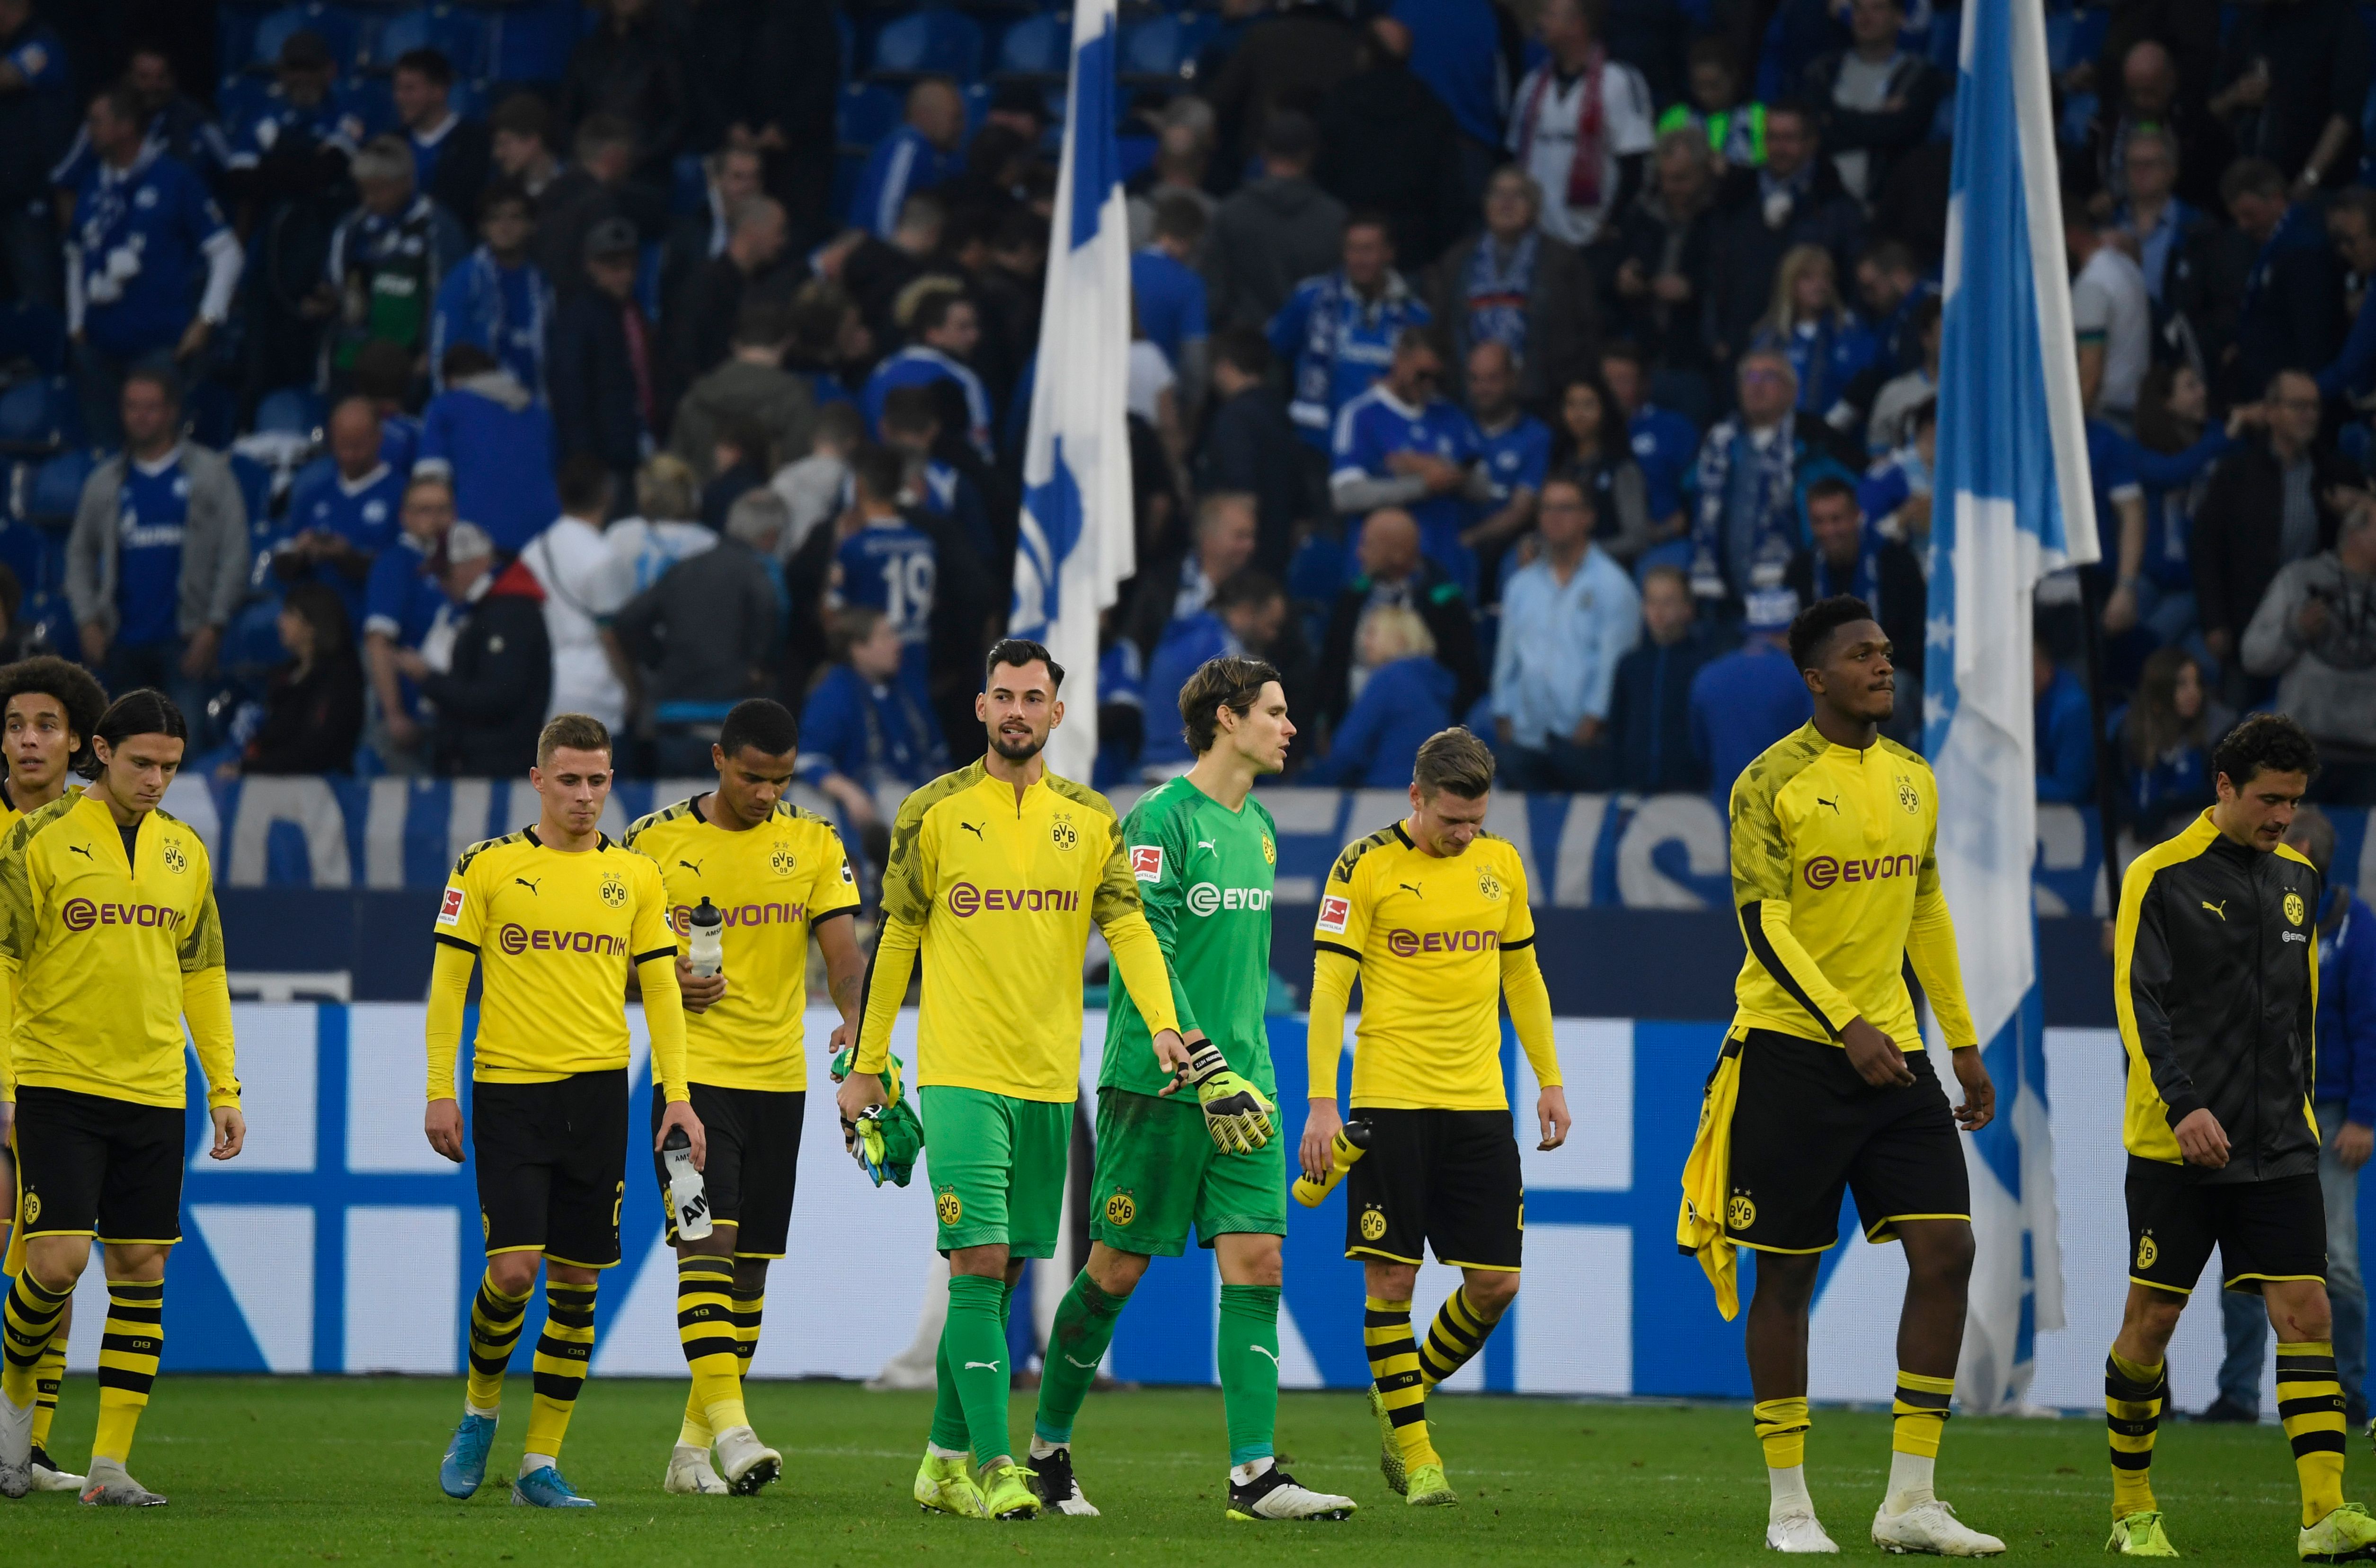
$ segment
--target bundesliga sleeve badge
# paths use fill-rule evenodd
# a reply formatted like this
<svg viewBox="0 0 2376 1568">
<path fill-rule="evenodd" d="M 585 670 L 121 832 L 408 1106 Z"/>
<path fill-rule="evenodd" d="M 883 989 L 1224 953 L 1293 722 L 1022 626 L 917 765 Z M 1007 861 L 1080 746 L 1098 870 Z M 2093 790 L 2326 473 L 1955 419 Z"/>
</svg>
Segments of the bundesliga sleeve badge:
<svg viewBox="0 0 2376 1568">
<path fill-rule="evenodd" d="M 1132 869 L 1136 880 L 1142 883 L 1159 883 L 1163 873 L 1163 849 L 1160 845 L 1131 846 L 1130 852 Z"/>
<path fill-rule="evenodd" d="M 462 888 L 447 887 L 444 893 L 436 923 L 443 926 L 454 926 L 457 923 L 465 904 L 466 895 Z"/>
<path fill-rule="evenodd" d="M 1320 931 L 1341 934 L 1345 932 L 1349 916 L 1349 899 L 1342 896 L 1326 896 L 1322 900 L 1317 925 Z"/>
</svg>

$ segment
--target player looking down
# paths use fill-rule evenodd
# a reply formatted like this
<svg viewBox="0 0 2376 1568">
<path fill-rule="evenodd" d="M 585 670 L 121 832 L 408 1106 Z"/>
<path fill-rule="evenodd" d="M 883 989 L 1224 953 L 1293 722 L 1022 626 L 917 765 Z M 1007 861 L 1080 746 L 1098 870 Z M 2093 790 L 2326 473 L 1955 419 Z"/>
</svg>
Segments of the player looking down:
<svg viewBox="0 0 2376 1568">
<path fill-rule="evenodd" d="M 1351 1107 L 1372 1129 L 1368 1155 L 1347 1176 L 1347 1255 L 1362 1260 L 1366 1297 L 1363 1336 L 1374 1379 L 1368 1396 L 1382 1433 L 1381 1467 L 1390 1487 L 1416 1507 L 1456 1503 L 1425 1421 L 1425 1395 L 1475 1356 L 1517 1295 L 1523 1233 L 1523 1176 L 1501 1064 L 1498 1002 L 1506 994 L 1517 1036 L 1538 1082 L 1539 1149 L 1558 1148 L 1572 1126 L 1556 1055 L 1550 998 L 1538 966 L 1524 864 L 1514 844 L 1483 830 L 1495 766 L 1491 752 L 1465 728 L 1435 733 L 1416 753 L 1409 816 L 1346 848 L 1332 867 L 1316 920 L 1309 1030 L 1310 1107 L 1299 1151 L 1303 1171 L 1317 1182 L 1331 1170 L 1331 1141 L 1342 1126 L 1336 1095 L 1344 1018 L 1354 980 L 1364 989 L 1351 1074 Z M 1423 1244 L 1464 1276 L 1420 1345 L 1412 1336 L 1411 1301 Z"/>
<path fill-rule="evenodd" d="M 1277 670 L 1259 659 L 1222 656 L 1199 666 L 1178 695 L 1184 736 L 1196 760 L 1188 773 L 1142 795 L 1122 829 L 1146 915 L 1173 973 L 1172 1001 L 1193 1062 L 1185 1073 L 1157 1059 L 1148 1026 L 1127 993 L 1111 998 L 1100 1077 L 1088 1260 L 1055 1312 L 1028 1462 L 1041 1501 L 1063 1514 L 1095 1515 L 1074 1477 L 1072 1428 L 1129 1298 L 1153 1255 L 1181 1256 L 1193 1221 L 1200 1244 L 1215 1251 L 1220 1277 L 1218 1355 L 1230 1451 L 1227 1517 L 1239 1520 L 1344 1518 L 1355 1509 L 1352 1499 L 1308 1491 L 1276 1466 L 1281 1243 L 1286 1229 L 1284 1146 L 1271 1147 L 1276 1080 L 1265 1028 L 1277 825 L 1251 791 L 1256 777 L 1281 772 L 1294 733 Z"/>
<path fill-rule="evenodd" d="M 1006 1313 L 1025 1260 L 1053 1255 L 1079 1080 L 1083 959 L 1091 922 L 1104 933 L 1121 985 L 1152 1033 L 1152 1053 L 1167 1074 L 1193 1062 L 1179 1032 L 1163 952 L 1146 920 L 1119 822 L 1104 796 L 1049 772 L 1041 751 L 1064 711 L 1058 695 L 1063 672 L 1040 643 L 1008 637 L 991 648 L 976 712 L 988 729 L 989 754 L 910 793 L 897 816 L 884 881 L 883 919 L 853 1068 L 837 1096 L 846 1122 L 882 1103 L 891 1029 L 921 953 L 924 972 L 914 1073 L 942 1250 L 952 1270 L 931 1434 L 913 1488 L 920 1506 L 971 1518 L 1030 1519 L 1042 1505 L 1010 1453 Z M 968 1449 L 980 1467 L 980 1482 L 967 1466 Z"/>
</svg>

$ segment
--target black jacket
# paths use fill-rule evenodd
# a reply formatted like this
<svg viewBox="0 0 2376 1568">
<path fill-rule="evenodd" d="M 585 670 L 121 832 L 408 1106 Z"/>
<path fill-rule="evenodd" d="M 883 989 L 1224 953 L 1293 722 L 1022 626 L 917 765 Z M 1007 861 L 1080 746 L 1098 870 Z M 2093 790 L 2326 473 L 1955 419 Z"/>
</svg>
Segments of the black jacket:
<svg viewBox="0 0 2376 1568">
<path fill-rule="evenodd" d="M 1875 559 L 1877 620 L 1893 645 L 1892 663 L 1919 678 L 1922 670 L 1929 586 L 1914 552 L 1901 541 L 1883 540 Z M 1797 552 L 1786 569 L 1785 583 L 1799 594 L 1801 605 L 1811 605 L 1823 596 L 1815 588 L 1815 552 L 1811 547 Z"/>
<path fill-rule="evenodd" d="M 1770 309 L 1774 279 L 1785 253 L 1804 243 L 1821 245 L 1833 255 L 1835 277 L 1851 278 L 1865 236 L 1865 222 L 1859 204 L 1844 190 L 1826 156 L 1776 227 L 1766 221 L 1759 171 L 1735 170 L 1718 204 L 1711 232 L 1706 321 L 1712 339 L 1730 358 L 1747 350 L 1755 323 Z"/>
<path fill-rule="evenodd" d="M 480 599 L 457 635 L 448 671 L 426 675 L 421 683 L 423 694 L 436 707 L 435 749 L 438 771 L 456 777 L 517 778 L 533 764 L 550 695 L 552 660 L 542 609 L 542 591 L 527 567 L 515 562 Z"/>
<path fill-rule="evenodd" d="M 1382 210 L 1391 220 L 1397 261 L 1414 271 L 1431 263 L 1459 232 L 1473 206 L 1462 174 L 1458 125 L 1442 101 L 1404 63 L 1394 61 L 1349 76 L 1336 85 L 1318 112 L 1322 150 L 1314 173 L 1320 184 L 1350 208 Z"/>
<path fill-rule="evenodd" d="M 1453 672 L 1456 683 L 1450 710 L 1457 720 L 1487 688 L 1487 673 L 1477 641 L 1473 611 L 1466 594 L 1433 563 L 1423 559 L 1407 587 L 1408 602 L 1425 623 L 1436 642 L 1435 660 Z M 1375 586 L 1365 575 L 1357 577 L 1341 591 L 1334 603 L 1322 647 L 1313 710 L 1334 724 L 1341 721 L 1348 705 L 1349 681 L 1360 622 Z"/>
<path fill-rule="evenodd" d="M 2284 471 L 2265 443 L 2256 441 L 2228 455 L 2214 470 L 2194 517 L 2189 552 L 2196 585 L 2200 622 L 2204 632 L 2226 631 L 2238 641 L 2279 569 L 2284 493 Z M 2333 547 L 2339 521 L 2324 500 L 2331 488 L 2358 483 L 2351 466 L 2328 450 L 2312 449 L 2311 492 L 2319 515 L 2317 551 Z"/>
<path fill-rule="evenodd" d="M 1949 85 L 1941 70 L 1918 55 L 1901 54 L 1890 79 L 1887 97 L 1902 101 L 1902 108 L 1871 110 L 1846 109 L 1833 101 L 1847 52 L 1833 52 L 1819 57 L 1808 66 L 1802 92 L 1822 115 L 1822 151 L 1826 160 L 1852 150 L 1868 154 L 1867 193 L 1876 196 L 1883 187 L 1895 158 L 1928 140 L 1941 98 Z"/>
<path fill-rule="evenodd" d="M 549 340 L 549 375 L 558 458 L 591 452 L 616 471 L 632 472 L 641 461 L 645 431 L 623 312 L 641 308 L 589 288 L 566 298 L 556 315 Z M 647 324 L 646 336 L 649 372 L 658 382 L 659 337 Z"/>
<path fill-rule="evenodd" d="M 776 595 L 762 561 L 749 546 L 728 537 L 707 551 L 681 561 L 620 610 L 612 624 L 622 643 L 639 664 L 657 672 L 648 688 L 657 701 L 719 702 L 766 695 L 766 674 L 778 636 Z"/>
<path fill-rule="evenodd" d="M 2189 1166 L 2187 1174 L 2203 1184 L 2235 1184 L 2316 1173 L 2319 1138 L 2311 1118 L 2316 967 L 2312 923 L 2321 903 L 2322 879 L 2306 860 L 2287 848 L 2266 853 L 2234 842 L 2214 828 L 2207 811 L 2185 830 L 2137 858 L 2123 878 L 2114 951 L 2116 1000 L 2129 1066 L 2124 1139 L 2131 1155 L 2174 1164 L 2181 1161 L 2173 1129 L 2194 1110 L 2208 1108 L 2229 1141 L 2229 1163 L 2216 1170 Z"/>
<path fill-rule="evenodd" d="M 1242 492 L 1256 498 L 1258 540 L 1255 560 L 1269 574 L 1283 580 L 1291 556 L 1293 525 L 1318 513 L 1306 475 L 1305 448 L 1275 392 L 1257 385 L 1221 403 L 1214 410 L 1197 462 L 1199 488 L 1205 493 Z"/>
<path fill-rule="evenodd" d="M 1620 660 L 1612 684 L 1607 731 L 1610 750 L 1617 762 L 1616 787 L 1642 793 L 1698 792 L 1706 787 L 1706 771 L 1693 754 L 1690 719 L 1690 693 L 1694 675 L 1718 650 L 1699 627 L 1693 634 L 1665 647 L 1646 638 Z"/>
<path fill-rule="evenodd" d="M 484 121 L 465 118 L 457 122 L 445 137 L 426 193 L 461 224 L 466 233 L 475 234 L 478 221 L 477 203 L 492 176 L 492 130 Z"/>
</svg>

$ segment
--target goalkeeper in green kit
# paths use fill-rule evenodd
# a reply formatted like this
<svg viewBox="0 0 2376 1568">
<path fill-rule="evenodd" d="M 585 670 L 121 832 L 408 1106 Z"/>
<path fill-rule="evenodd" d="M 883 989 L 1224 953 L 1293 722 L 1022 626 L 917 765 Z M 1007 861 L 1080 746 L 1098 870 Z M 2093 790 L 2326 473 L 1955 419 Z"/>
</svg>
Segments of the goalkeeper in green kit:
<svg viewBox="0 0 2376 1568">
<path fill-rule="evenodd" d="M 1089 1259 L 1055 1312 L 1027 1466 L 1045 1507 L 1065 1515 L 1096 1515 L 1075 1476 L 1072 1430 L 1127 1301 L 1153 1255 L 1182 1255 L 1192 1222 L 1200 1243 L 1216 1251 L 1221 1279 L 1218 1350 L 1230 1448 L 1229 1519 L 1344 1519 L 1354 1501 L 1305 1490 L 1276 1465 L 1273 1444 L 1277 1402 L 1281 1240 L 1286 1232 L 1286 1144 L 1273 1140 L 1275 1076 L 1265 1029 L 1277 829 L 1267 811 L 1250 795 L 1256 776 L 1280 772 L 1293 733 L 1277 671 L 1262 660 L 1225 656 L 1200 666 L 1179 694 L 1186 738 L 1198 758 L 1189 773 L 1146 793 L 1123 825 L 1146 918 L 1170 964 L 1174 1005 L 1191 1060 L 1177 1068 L 1158 1059 L 1146 1025 L 1120 986 L 1112 989 L 1099 1088 Z"/>
</svg>

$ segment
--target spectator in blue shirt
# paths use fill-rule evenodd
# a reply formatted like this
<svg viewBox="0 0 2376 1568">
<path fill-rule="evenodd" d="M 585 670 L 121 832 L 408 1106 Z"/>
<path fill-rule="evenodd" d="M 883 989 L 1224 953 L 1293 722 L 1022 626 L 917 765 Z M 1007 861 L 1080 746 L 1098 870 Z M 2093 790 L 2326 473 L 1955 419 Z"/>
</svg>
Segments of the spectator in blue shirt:
<svg viewBox="0 0 2376 1568">
<path fill-rule="evenodd" d="M 1207 223 L 1205 208 L 1190 196 L 1172 194 L 1156 203 L 1152 243 L 1131 257 L 1131 279 L 1134 303 L 1143 335 L 1164 352 L 1180 382 L 1181 420 L 1193 430 L 1202 405 L 1209 372 L 1207 305 L 1205 281 L 1188 263 L 1203 242 Z"/>
<path fill-rule="evenodd" d="M 1622 411 L 1633 455 L 1642 473 L 1654 534 L 1669 540 L 1683 532 L 1687 493 L 1702 435 L 1691 418 L 1650 402 L 1648 375 L 1638 349 L 1622 340 L 1605 345 L 1600 357 L 1601 381 Z"/>
<path fill-rule="evenodd" d="M 2084 686 L 2070 671 L 2057 667 L 2042 640 L 2034 648 L 2035 727 L 2037 801 L 2085 805 L 2094 802 L 2096 752 L 2091 702 Z"/>
<path fill-rule="evenodd" d="M 1502 29 L 1509 25 L 1496 7 L 1477 6 L 1468 0 L 1395 0 L 1390 14 L 1410 30 L 1409 68 L 1443 103 L 1459 127 L 1461 163 L 1471 193 L 1482 189 L 1486 173 L 1500 159 L 1510 86 Z"/>
<path fill-rule="evenodd" d="M 1292 366 L 1290 415 L 1308 445 L 1326 451 L 1340 410 L 1387 372 L 1405 329 L 1432 322 L 1430 310 L 1395 268 L 1390 220 L 1376 212 L 1357 212 L 1346 222 L 1338 270 L 1301 281 L 1265 329 L 1274 352 Z"/>
<path fill-rule="evenodd" d="M 1474 601 L 1478 584 L 1477 554 L 1464 538 L 1477 504 L 1490 497 L 1490 478 L 1479 466 L 1479 433 L 1465 412 L 1437 393 L 1445 369 L 1442 334 L 1422 326 L 1404 327 L 1396 339 L 1386 376 L 1347 402 L 1336 416 L 1329 485 L 1331 503 L 1340 516 L 1356 518 L 1384 506 L 1404 507 L 1419 521 L 1424 555 L 1443 568 Z M 1345 540 L 1348 563 L 1358 558 L 1360 528 L 1356 522 Z"/>
<path fill-rule="evenodd" d="M 1524 533 L 1534 521 L 1537 503 L 1550 468 L 1553 442 L 1550 431 L 1518 403 L 1519 369 L 1507 345 L 1491 339 L 1477 343 L 1468 353 L 1466 369 L 1469 412 L 1477 434 L 1479 460 L 1490 495 L 1473 508 L 1477 518 L 1463 533 L 1461 541 L 1479 552 L 1480 580 L 1491 583 L 1500 579 L 1495 567 L 1509 541 Z"/>
<path fill-rule="evenodd" d="M 523 188 L 505 180 L 489 186 L 480 201 L 478 214 L 481 244 L 446 275 L 436 294 L 430 350 L 434 390 L 445 391 L 442 363 L 446 349 L 468 342 L 488 352 L 541 402 L 547 398 L 546 359 L 548 327 L 555 309 L 551 283 L 529 257 L 535 228 L 533 204 Z"/>
<path fill-rule="evenodd" d="M 2334 193 L 2325 213 L 2326 231 L 2346 273 L 2359 283 L 2358 303 L 2348 334 L 2335 356 L 2317 375 L 2319 392 L 2327 399 L 2358 398 L 2376 386 L 2376 287 L 2370 284 L 2376 278 L 2376 192 L 2357 184 Z"/>
<path fill-rule="evenodd" d="M 1840 301 L 1831 253 L 1822 245 L 1809 244 L 1793 246 L 1783 257 L 1776 274 L 1770 308 L 1754 328 L 1751 348 L 1776 350 L 1788 356 L 1798 380 L 1798 409 L 1840 429 L 1862 430 L 1862 410 L 1852 402 L 1861 378 L 1880 357 L 1880 342 Z"/>
<path fill-rule="evenodd" d="M 375 136 L 351 160 L 350 175 L 362 199 L 332 230 L 316 305 L 328 323 L 322 348 L 322 386 L 334 386 L 350 374 L 355 357 L 365 344 L 377 341 L 393 342 L 417 359 L 430 349 L 433 307 L 444 277 L 467 254 L 467 240 L 458 221 L 416 186 L 414 161 L 402 137 Z"/>
<path fill-rule="evenodd" d="M 87 435 L 95 445 L 113 446 L 123 439 L 118 411 L 125 371 L 137 365 L 166 364 L 196 357 L 228 316 L 244 260 L 238 240 L 200 180 L 184 167 L 147 148 L 139 107 L 127 90 L 118 88 L 94 97 L 86 121 L 97 158 L 77 194 L 76 219 L 66 244 L 68 330 L 77 347 L 77 367 Z"/>
<path fill-rule="evenodd" d="M 513 375 L 502 369 L 483 349 L 459 343 L 446 351 L 442 363 L 447 388 L 426 405 L 413 475 L 449 477 L 459 517 L 484 529 L 501 553 L 516 554 L 560 514 L 560 500 L 553 480 L 555 439 L 552 416 Z"/>
<path fill-rule="evenodd" d="M 1271 659 L 1285 674 L 1291 703 L 1301 691 L 1295 670 L 1301 661 L 1287 656 L 1280 647 L 1288 638 L 1289 602 L 1280 584 L 1255 568 L 1238 572 L 1217 588 L 1206 610 L 1173 623 L 1147 661 L 1142 701 L 1157 716 L 1177 712 L 1177 695 L 1194 671 L 1208 659 L 1225 655 L 1241 655 Z M 1160 720 L 1149 722 L 1140 759 L 1144 775 L 1152 781 L 1183 773 L 1194 758 L 1178 726 Z M 1408 765 L 1401 780 L 1408 782 Z"/>
<path fill-rule="evenodd" d="M 148 146 L 184 164 L 217 190 L 232 156 L 230 142 L 210 111 L 181 90 L 172 58 L 162 45 L 152 42 L 134 44 L 123 79 L 145 113 Z M 48 182 L 62 197 L 61 217 L 70 221 L 72 198 L 96 157 L 90 148 L 87 129 L 78 125 L 70 132 L 74 139 L 50 171 Z M 65 118 L 76 120 L 70 96 Z"/>
<path fill-rule="evenodd" d="M 931 689 L 931 645 L 939 573 L 938 552 L 933 537 L 913 525 L 900 510 L 899 500 L 905 482 L 905 466 L 899 455 L 885 447 L 867 447 L 853 456 L 851 511 L 855 522 L 835 549 L 830 576 L 830 600 L 836 608 L 861 606 L 879 612 L 899 636 L 906 652 L 901 673 L 921 700 Z"/>
<path fill-rule="evenodd" d="M 1362 661 L 1370 670 L 1360 693 L 1332 738 L 1328 754 L 1311 764 L 1303 772 L 1308 782 L 1372 789 L 1396 789 L 1408 783 L 1418 748 L 1432 735 L 1450 726 L 1455 719 L 1450 707 L 1455 677 L 1436 659 L 1433 637 L 1417 612 L 1404 606 L 1382 606 L 1371 611 L 1360 630 Z"/>
<path fill-rule="evenodd" d="M 897 626 L 877 609 L 859 604 L 840 612 L 834 633 L 842 656 L 813 690 L 802 710 L 798 769 L 802 780 L 837 802 L 846 829 L 878 869 L 886 858 L 888 820 L 905 794 L 948 769 L 946 748 L 929 703 L 900 676 L 906 646 Z"/>
<path fill-rule="evenodd" d="M 2121 815 L 2142 845 L 2156 844 L 2190 822 L 2216 798 L 2210 766 L 2211 749 L 2233 722 L 2233 715 L 2209 696 L 2200 662 L 2181 646 L 2164 646 L 2145 659 L 2134 698 L 2112 715 L 2109 726 L 2121 772 Z"/>
<path fill-rule="evenodd" d="M 1574 476 L 1555 475 L 1545 481 L 1538 509 L 1541 551 L 1533 562 L 1513 576 L 1503 589 L 1502 624 L 1497 639 L 1491 693 L 1504 778 L 1511 788 L 1526 791 L 1605 790 L 1611 772 L 1606 731 L 1616 669 L 1640 637 L 1641 600 L 1627 572 L 1593 542 L 1594 515 L 1590 497 Z"/>
<path fill-rule="evenodd" d="M 915 83 L 907 99 L 906 122 L 874 147 L 861 173 L 849 214 L 851 221 L 887 242 L 897 230 L 904 205 L 910 195 L 933 189 L 963 172 L 964 103 L 954 82 L 935 76 Z"/>
<path fill-rule="evenodd" d="M 980 339 L 980 315 L 973 300 L 954 289 L 933 289 L 916 304 L 912 324 L 916 341 L 884 361 L 870 376 L 859 400 L 872 435 L 880 440 L 883 401 L 892 388 L 906 386 L 930 386 L 942 381 L 954 382 L 962 394 L 968 426 L 966 434 L 985 461 L 995 459 L 992 435 L 993 414 L 985 384 L 968 362 Z"/>
<path fill-rule="evenodd" d="M 1000 558 L 999 545 L 980 487 L 968 474 L 935 454 L 941 440 L 939 400 L 929 387 L 899 387 L 886 395 L 881 422 L 883 444 L 900 455 L 909 468 L 909 482 L 902 493 L 902 505 L 945 520 L 963 532 L 978 558 L 988 564 Z"/>
<path fill-rule="evenodd" d="M 451 481 L 440 476 L 411 479 L 404 490 L 398 537 L 374 561 L 365 587 L 362 626 L 366 668 L 375 703 L 368 740 L 385 766 L 392 773 L 416 774 L 430 771 L 424 745 L 434 717 L 425 707 L 419 687 L 400 671 L 395 656 L 398 650 L 419 652 L 435 637 L 448 649 L 462 614 L 446 596 L 441 577 L 446 541 L 457 520 Z"/>
<path fill-rule="evenodd" d="M 1698 633 L 1687 575 L 1677 565 L 1654 566 L 1644 577 L 1640 588 L 1644 639 L 1618 663 L 1606 729 L 1615 789 L 1645 794 L 1698 791 L 1707 780 L 1693 751 L 1690 699 L 1693 679 L 1711 656 L 1711 644 Z"/>
<path fill-rule="evenodd" d="M 234 189 L 250 189 L 262 196 L 286 195 L 291 184 L 318 187 L 323 175 L 333 174 L 360 147 L 368 133 L 362 113 L 336 81 L 336 63 L 320 34 L 302 29 L 285 38 L 276 66 L 276 78 L 258 103 L 241 122 L 226 126 L 231 147 L 228 172 L 235 177 Z"/>
<path fill-rule="evenodd" d="M 56 308 L 65 301 L 56 254 L 56 232 L 49 208 L 49 172 L 74 135 L 76 99 L 65 51 L 54 30 L 33 17 L 30 0 L 0 0 L 0 261 L 17 297 Z"/>
<path fill-rule="evenodd" d="M 1709 661 L 1693 677 L 1689 704 L 1692 747 L 1720 819 L 1728 816 L 1730 792 L 1740 775 L 1763 751 L 1812 718 L 1812 698 L 1788 651 L 1788 630 L 1800 607 L 1796 594 L 1788 588 L 1760 588 L 1746 595 L 1743 603 L 1743 641 L 1736 650 Z"/>
<path fill-rule="evenodd" d="M 304 475 L 291 500 L 288 516 L 295 533 L 274 555 L 275 572 L 286 581 L 319 580 L 339 592 L 350 626 L 363 622 L 366 587 L 375 561 L 397 540 L 406 479 L 383 459 L 380 422 L 369 400 L 359 397 L 346 399 L 332 411 L 327 431 L 331 462 Z"/>
<path fill-rule="evenodd" d="M 479 209 L 481 193 L 492 173 L 491 131 L 483 121 L 464 119 L 450 101 L 456 74 L 449 59 L 436 49 L 423 48 L 406 52 L 395 62 L 391 74 L 392 94 L 405 141 L 415 163 L 416 188 L 460 222 L 468 222 Z"/>
</svg>

